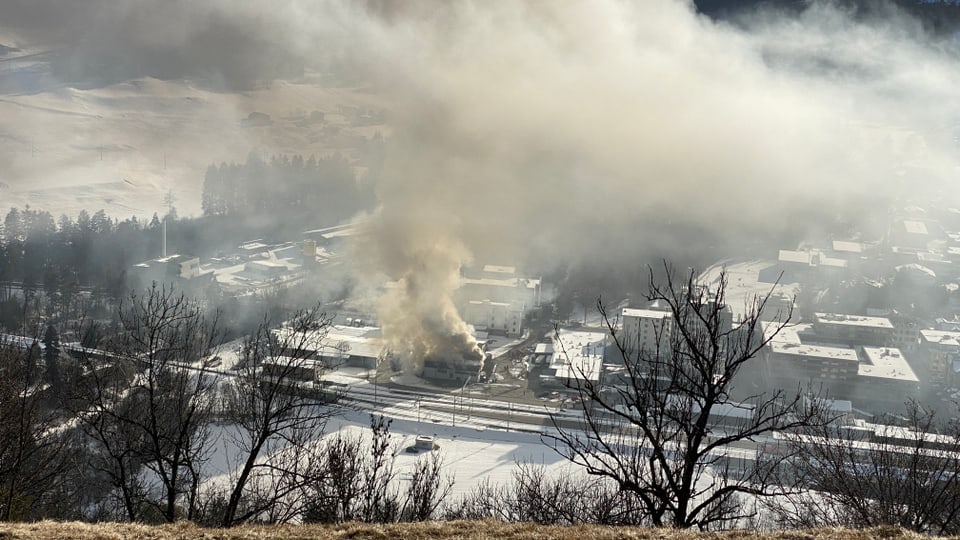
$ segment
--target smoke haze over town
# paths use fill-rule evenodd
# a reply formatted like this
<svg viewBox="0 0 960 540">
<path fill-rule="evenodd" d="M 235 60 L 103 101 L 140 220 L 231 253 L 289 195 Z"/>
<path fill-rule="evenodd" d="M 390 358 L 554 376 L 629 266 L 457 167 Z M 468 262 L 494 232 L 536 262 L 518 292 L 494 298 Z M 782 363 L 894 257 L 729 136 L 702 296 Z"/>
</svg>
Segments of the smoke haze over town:
<svg viewBox="0 0 960 540">
<path fill-rule="evenodd" d="M 727 245 L 744 246 L 857 225 L 871 229 L 875 213 L 906 186 L 939 192 L 955 180 L 958 75 L 953 42 L 925 34 L 920 22 L 891 7 L 883 16 L 855 18 L 852 10 L 816 1 L 801 11 L 751 10 L 732 20 L 713 21 L 682 1 L 550 3 L 482 2 L 295 2 L 237 4 L 230 2 L 82 2 L 7 2 L 0 10 L 6 46 L 39 53 L 46 64 L 9 72 L 1 78 L 11 94 L 0 127 L 8 142 L 3 153 L 5 190 L 123 179 L 121 193 L 103 196 L 106 201 L 153 192 L 154 208 L 140 200 L 132 208 L 145 213 L 158 207 L 164 190 L 179 194 L 181 212 L 194 210 L 203 166 L 210 162 L 240 160 L 249 152 L 324 152 L 309 140 L 273 130 L 243 130 L 237 121 L 252 109 L 280 114 L 308 105 L 316 91 L 310 73 L 333 73 L 360 88 L 358 101 L 386 107 L 388 147 L 381 176 L 375 179 L 376 206 L 366 211 L 357 271 L 373 280 L 419 279 L 420 284 L 385 305 L 381 313 L 423 314 L 452 294 L 461 267 L 473 261 L 519 264 L 530 271 L 570 277 L 577 282 L 609 281 L 616 292 L 646 264 L 663 257 L 702 266 Z M 117 119 L 110 109 L 158 102 Z M 60 123 L 84 139 L 64 147 Z M 96 123 L 61 117 L 80 114 L 108 117 Z M 102 166 L 104 147 L 116 156 L 113 166 Z M 594 282 L 586 298 L 605 292 Z M 912 179 L 921 172 L 928 185 L 919 187 Z"/>
</svg>

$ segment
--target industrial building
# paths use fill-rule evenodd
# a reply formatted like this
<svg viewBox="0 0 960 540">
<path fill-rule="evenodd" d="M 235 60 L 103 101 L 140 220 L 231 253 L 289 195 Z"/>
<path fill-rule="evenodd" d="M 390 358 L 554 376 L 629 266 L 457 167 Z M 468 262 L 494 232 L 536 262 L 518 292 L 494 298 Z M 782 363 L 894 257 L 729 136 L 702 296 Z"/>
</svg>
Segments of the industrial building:
<svg viewBox="0 0 960 540">
<path fill-rule="evenodd" d="M 863 340 L 874 340 L 877 336 L 869 332 L 849 334 L 845 327 L 839 334 L 820 335 L 816 323 L 795 324 L 782 327 L 777 323 L 763 322 L 763 337 L 769 341 L 761 355 L 766 375 L 773 388 L 796 388 L 807 384 L 822 385 L 831 398 L 850 400 L 858 407 L 879 411 L 901 405 L 904 400 L 919 393 L 920 381 L 901 350 L 893 347 L 865 345 Z M 852 336 L 856 343 L 833 340 L 838 336 Z M 877 323 L 876 327 L 887 329 L 887 325 Z M 837 331 L 836 327 L 828 326 L 829 331 Z"/>
<path fill-rule="evenodd" d="M 827 313 L 814 313 L 814 319 L 813 328 L 817 336 L 828 342 L 855 345 L 886 346 L 892 345 L 895 340 L 895 328 L 888 318 L 868 316 Z"/>
<path fill-rule="evenodd" d="M 541 297 L 541 279 L 520 277 L 514 267 L 507 266 L 485 265 L 479 273 L 462 276 L 455 297 L 458 310 L 465 321 L 479 330 L 515 337 L 523 334 L 523 320 L 526 313 L 539 306 Z"/>
<path fill-rule="evenodd" d="M 423 369 L 419 375 L 424 379 L 436 384 L 461 386 L 469 382 L 479 382 L 483 367 L 484 354 L 479 357 L 465 355 L 459 358 L 441 357 L 425 358 L 423 362 Z"/>
<path fill-rule="evenodd" d="M 308 336 L 289 327 L 282 327 L 274 331 L 274 335 L 278 342 L 299 348 L 300 354 L 318 361 L 318 368 L 330 370 L 342 367 L 352 367 L 368 369 L 375 369 L 379 358 L 390 356 L 385 349 L 379 327 L 332 325 L 324 332 L 316 332 L 315 335 Z"/>
<path fill-rule="evenodd" d="M 549 352 L 549 361 L 533 373 L 537 374 L 540 390 L 556 390 L 575 389 L 584 382 L 599 384 L 602 375 L 603 363 L 608 334 L 603 332 L 583 331 L 576 331 L 561 329 L 554 338 L 554 343 L 540 348 L 542 354 Z"/>
<path fill-rule="evenodd" d="M 133 266 L 131 276 L 131 286 L 135 289 L 149 288 L 153 283 L 162 286 L 173 286 L 182 291 L 195 294 L 214 284 L 214 272 L 201 270 L 199 258 L 185 255 L 175 254 L 141 262 Z"/>
<path fill-rule="evenodd" d="M 954 384 L 960 371 L 960 331 L 924 329 L 920 331 L 920 354 L 931 382 L 938 384 Z"/>
</svg>

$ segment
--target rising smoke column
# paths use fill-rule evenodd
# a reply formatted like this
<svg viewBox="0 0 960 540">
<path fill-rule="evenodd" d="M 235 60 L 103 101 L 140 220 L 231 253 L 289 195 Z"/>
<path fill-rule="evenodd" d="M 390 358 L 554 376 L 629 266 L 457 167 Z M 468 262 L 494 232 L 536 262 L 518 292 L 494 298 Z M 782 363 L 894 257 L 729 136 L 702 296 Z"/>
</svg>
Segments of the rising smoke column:
<svg viewBox="0 0 960 540">
<path fill-rule="evenodd" d="M 470 260 L 470 253 L 458 239 L 436 221 L 416 219 L 410 216 L 390 216 L 389 209 L 380 209 L 383 213 L 367 224 L 361 236 L 364 251 L 375 254 L 380 262 L 374 266 L 395 281 L 390 284 L 378 303 L 378 313 L 385 341 L 389 349 L 400 361 L 404 373 L 417 375 L 422 372 L 425 359 L 434 358 L 456 362 L 466 360 L 481 361 L 483 354 L 471 332 L 472 328 L 462 320 L 452 299 L 453 292 L 459 285 L 461 266 Z"/>
</svg>

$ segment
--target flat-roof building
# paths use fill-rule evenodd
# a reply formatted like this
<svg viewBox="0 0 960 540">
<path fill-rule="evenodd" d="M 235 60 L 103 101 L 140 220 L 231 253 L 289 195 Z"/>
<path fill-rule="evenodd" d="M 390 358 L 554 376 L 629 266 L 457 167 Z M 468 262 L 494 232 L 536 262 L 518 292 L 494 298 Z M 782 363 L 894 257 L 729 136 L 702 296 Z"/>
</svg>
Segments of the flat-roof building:
<svg viewBox="0 0 960 540">
<path fill-rule="evenodd" d="M 945 330 L 923 329 L 920 333 L 920 348 L 924 366 L 931 381 L 940 384 L 953 384 L 957 379 L 957 373 L 960 368 L 960 332 Z"/>
<path fill-rule="evenodd" d="M 772 386 L 782 388 L 795 388 L 806 384 L 823 385 L 831 398 L 851 400 L 859 407 L 879 411 L 888 410 L 901 404 L 905 399 L 918 394 L 920 380 L 900 349 L 894 347 L 866 345 L 858 343 L 832 341 L 834 337 L 845 334 L 821 335 L 817 323 L 808 323 L 787 325 L 774 334 L 779 328 L 778 323 L 763 324 L 764 337 L 770 341 L 761 355 Z M 890 322 L 880 318 L 863 317 L 856 328 L 869 327 L 886 329 Z"/>
<path fill-rule="evenodd" d="M 813 328 L 819 338 L 829 342 L 851 345 L 863 345 L 880 346 L 891 345 L 894 340 L 895 328 L 888 318 L 857 315 L 818 312 L 814 314 Z"/>
<path fill-rule="evenodd" d="M 567 388 L 574 389 L 586 381 L 595 384 L 599 383 L 601 376 L 607 336 L 605 332 L 575 331 L 562 329 L 557 332 L 552 349 L 553 353 L 548 366 L 540 374 L 540 384 L 542 388 Z"/>
<path fill-rule="evenodd" d="M 623 330 L 620 339 L 620 344 L 630 359 L 636 359 L 640 355 L 669 354 L 671 339 L 673 330 L 674 320 L 671 312 L 667 311 L 647 309 L 624 308 L 621 312 L 621 318 Z"/>
<path fill-rule="evenodd" d="M 325 332 L 304 333 L 295 331 L 289 327 L 284 327 L 274 330 L 274 335 L 278 341 L 298 347 L 303 355 L 318 360 L 323 369 L 335 369 L 339 367 L 358 367 L 368 369 L 376 368 L 378 358 L 386 354 L 385 348 L 380 329 L 376 327 L 364 326 L 330 325 Z"/>
<path fill-rule="evenodd" d="M 525 315 L 539 305 L 541 293 L 541 279 L 518 276 L 514 267 L 508 266 L 486 265 L 477 276 L 461 276 L 460 285 L 455 294 L 455 299 L 461 315 L 466 322 L 478 329 L 513 336 L 523 335 L 523 319 Z"/>
</svg>

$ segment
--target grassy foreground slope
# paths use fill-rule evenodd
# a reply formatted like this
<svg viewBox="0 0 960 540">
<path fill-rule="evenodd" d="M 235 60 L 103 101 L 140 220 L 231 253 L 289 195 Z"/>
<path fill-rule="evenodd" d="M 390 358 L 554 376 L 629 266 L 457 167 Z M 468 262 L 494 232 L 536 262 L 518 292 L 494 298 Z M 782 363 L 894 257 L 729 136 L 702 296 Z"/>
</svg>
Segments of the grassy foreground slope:
<svg viewBox="0 0 960 540">
<path fill-rule="evenodd" d="M 913 539 L 930 538 L 896 528 L 876 528 L 863 530 L 827 529 L 800 531 L 776 531 L 762 534 L 748 531 L 732 531 L 721 533 L 702 533 L 664 529 L 590 526 L 539 526 L 531 524 L 507 524 L 495 522 L 467 521 L 381 525 L 359 524 L 288 526 L 247 526 L 230 529 L 205 529 L 188 523 L 156 526 L 108 523 L 104 524 L 64 523 L 46 521 L 37 523 L 18 523 L 0 524 L 0 539 L 70 538 L 98 540 L 134 538 L 159 540 L 220 539 L 227 540 L 238 539 L 255 540 L 348 539 L 352 540 L 397 538 L 418 540 L 435 539 L 490 539 L 525 540 L 650 539 L 683 540 L 708 539 L 716 540 L 733 539 L 793 540 L 808 539 L 862 540 L 870 538 L 894 538 Z"/>
</svg>

